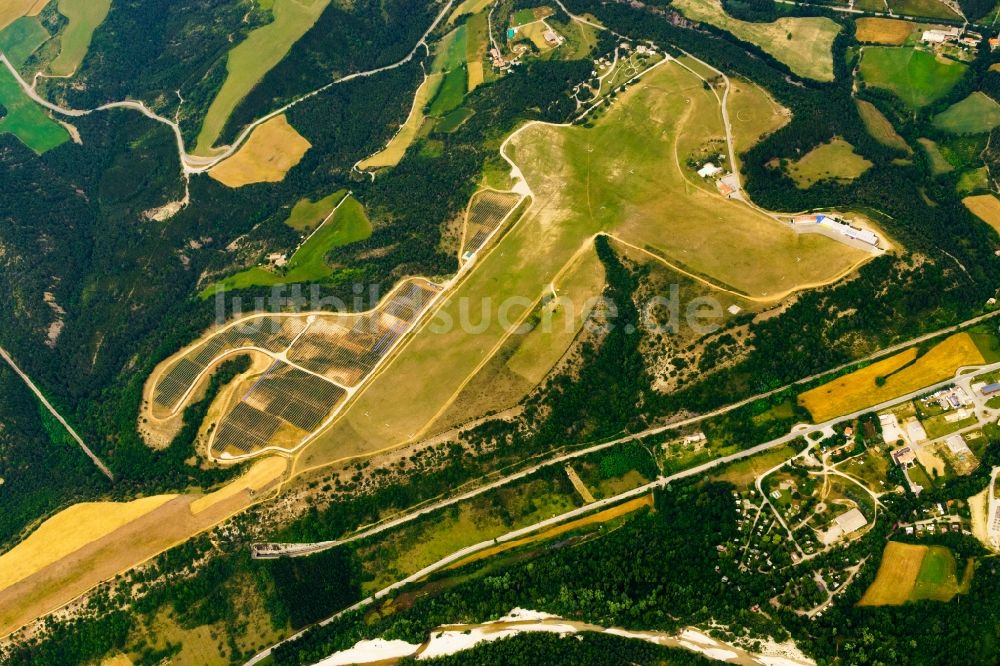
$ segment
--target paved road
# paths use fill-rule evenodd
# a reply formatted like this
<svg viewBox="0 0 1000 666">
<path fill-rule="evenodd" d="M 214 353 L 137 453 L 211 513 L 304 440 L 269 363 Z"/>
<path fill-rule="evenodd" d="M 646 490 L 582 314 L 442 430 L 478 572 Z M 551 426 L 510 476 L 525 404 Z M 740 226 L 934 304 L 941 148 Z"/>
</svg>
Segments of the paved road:
<svg viewBox="0 0 1000 666">
<path fill-rule="evenodd" d="M 955 376 L 948 379 L 864 409 L 817 424 L 795 429 L 786 435 L 727 456 L 721 457 L 654 481 L 618 495 L 595 502 L 552 517 L 529 526 L 512 531 L 502 536 L 463 548 L 318 623 L 318 626 L 325 626 L 345 614 L 366 606 L 405 586 L 421 579 L 485 548 L 515 540 L 533 533 L 617 504 L 666 486 L 672 482 L 697 476 L 716 468 L 785 445 L 814 433 L 828 430 L 838 424 L 851 421 L 864 414 L 896 406 L 925 394 L 955 383 Z M 542 466 L 554 462 L 550 461 L 466 494 L 462 498 L 467 498 L 526 475 Z M 246 666 L 253 666 L 269 656 L 275 647 L 296 639 L 308 630 L 308 628 L 265 650 L 246 662 Z M 992 364 L 959 368 L 956 377 L 973 368 L 978 373 L 1000 370 L 1000 362 Z M 411 520 L 411 516 L 405 516 L 367 532 L 368 536 Z M 422 515 L 448 504 L 442 503 L 421 510 L 417 515 Z M 340 542 L 344 543 L 362 537 L 357 535 Z M 565 459 L 584 452 L 576 452 L 560 458 Z M 454 498 L 446 503 L 461 501 Z"/>
<path fill-rule="evenodd" d="M 632 434 L 597 443 L 587 447 L 562 454 L 533 465 L 518 472 L 461 494 L 440 501 L 341 539 L 319 542 L 305 548 L 302 544 L 293 544 L 295 556 L 310 554 L 369 537 L 412 521 L 427 514 L 472 498 L 526 477 L 546 467 L 560 464 L 625 443 L 638 440 L 705 421 L 743 407 L 753 402 L 863 362 L 884 356 L 929 339 L 955 331 L 998 315 L 997 311 L 893 345 L 862 359 L 838 366 L 775 389 L 755 395 L 707 413 L 651 428 Z M 956 382 L 955 378 L 949 379 L 893 400 L 820 424 L 798 429 L 776 440 L 752 448 L 734 455 L 736 459 L 788 443 L 793 440 L 871 411 L 877 411 L 906 401 Z M 698 473 L 728 460 L 718 459 L 694 469 Z M 1000 368 L 1000 363 L 993 366 L 984 366 L 984 372 Z"/>
<path fill-rule="evenodd" d="M 104 463 L 93 452 L 76 432 L 51 404 L 33 382 L 28 375 L 20 369 L 6 350 L 0 347 L 0 355 L 21 378 L 46 408 L 60 423 L 78 444 L 84 452 L 93 462 L 110 480 L 114 481 L 113 475 Z"/>
</svg>

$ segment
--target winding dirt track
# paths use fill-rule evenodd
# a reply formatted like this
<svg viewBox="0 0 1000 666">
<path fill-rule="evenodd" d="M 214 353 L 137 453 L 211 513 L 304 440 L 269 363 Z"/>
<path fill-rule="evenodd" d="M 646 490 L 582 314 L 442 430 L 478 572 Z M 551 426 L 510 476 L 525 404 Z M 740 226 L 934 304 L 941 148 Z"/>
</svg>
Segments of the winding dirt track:
<svg viewBox="0 0 1000 666">
<path fill-rule="evenodd" d="M 70 117 L 82 117 L 96 112 L 115 109 L 133 109 L 173 130 L 177 145 L 179 158 L 185 175 L 204 172 L 233 155 L 256 127 L 266 121 L 285 112 L 299 103 L 317 95 L 335 85 L 374 75 L 400 67 L 410 62 L 421 47 L 427 48 L 426 39 L 452 7 L 454 0 L 448 0 L 429 27 L 407 55 L 397 62 L 369 70 L 353 73 L 334 80 L 314 90 L 299 96 L 283 106 L 259 118 L 248 125 L 238 136 L 234 142 L 218 155 L 207 157 L 194 155 L 187 152 L 181 130 L 177 122 L 158 114 L 150 109 L 141 101 L 124 101 L 108 103 L 89 110 L 81 110 L 65 108 L 41 97 L 31 84 L 27 82 L 13 66 L 4 53 L 0 51 L 0 61 L 13 75 L 25 93 L 34 101 L 54 113 Z"/>
</svg>

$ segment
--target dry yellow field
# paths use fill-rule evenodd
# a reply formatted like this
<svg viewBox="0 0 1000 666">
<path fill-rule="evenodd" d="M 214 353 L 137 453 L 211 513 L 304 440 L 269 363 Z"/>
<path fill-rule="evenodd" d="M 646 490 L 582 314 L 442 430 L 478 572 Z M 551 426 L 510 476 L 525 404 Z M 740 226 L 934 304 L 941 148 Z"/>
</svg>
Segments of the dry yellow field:
<svg viewBox="0 0 1000 666">
<path fill-rule="evenodd" d="M 817 424 L 824 421 L 890 400 L 952 377 L 961 366 L 984 364 L 984 359 L 970 336 L 966 333 L 959 333 L 948 338 L 932 348 L 923 356 L 916 358 L 917 350 L 912 348 L 803 393 L 798 398 L 800 404 L 808 410 Z M 880 385 L 877 381 L 880 377 L 885 379 Z"/>
<path fill-rule="evenodd" d="M 551 28 L 543 21 L 536 21 L 525 25 L 518 27 L 518 35 L 528 38 L 538 50 L 543 52 L 552 49 L 553 45 L 548 43 L 544 37 L 544 33 Z"/>
<path fill-rule="evenodd" d="M 47 520 L 25 540 L 0 557 L 0 590 L 5 589 L 88 544 L 104 536 L 150 512 L 176 497 L 176 495 L 157 495 L 126 503 L 106 502 L 81 503 L 72 506 Z"/>
<path fill-rule="evenodd" d="M 133 666 L 132 660 L 125 654 L 118 653 L 104 659 L 100 662 L 100 666 Z"/>
<path fill-rule="evenodd" d="M 731 82 L 730 94 L 727 101 L 736 153 L 737 157 L 757 144 L 764 138 L 786 125 L 791 119 L 791 112 L 773 100 L 763 88 L 749 81 L 734 78 Z"/>
<path fill-rule="evenodd" d="M 682 166 L 677 158 L 725 134 L 717 97 L 697 77 L 675 63 L 665 61 L 624 92 L 592 128 L 525 124 L 504 145 L 504 154 L 518 167 L 533 194 L 531 207 L 501 238 L 476 258 L 476 265 L 442 300 L 430 316 L 356 395 L 336 420 L 318 434 L 296 459 L 293 475 L 339 460 L 392 448 L 424 436 L 481 369 L 505 346 L 518 326 L 525 321 L 579 256 L 588 250 L 594 234 L 604 233 L 660 255 L 714 285 L 728 285 L 756 298 L 778 301 L 794 289 L 831 282 L 872 255 L 816 234 L 798 234 L 740 202 L 725 198 Z M 477 334 L 469 334 L 469 327 L 446 323 L 475 322 Z M 411 399 L 399 400 L 400 387 L 406 387 Z M 601 201 L 601 206 L 587 206 L 587 201 Z"/>
<path fill-rule="evenodd" d="M 892 45 L 899 45 L 903 44 L 916 27 L 913 23 L 901 20 L 873 17 L 859 18 L 856 22 L 856 36 L 859 42 Z"/>
<path fill-rule="evenodd" d="M 783 17 L 771 23 L 747 22 L 733 18 L 722 8 L 720 0 L 676 0 L 670 5 L 692 20 L 708 23 L 731 33 L 739 39 L 753 43 L 789 67 L 797 75 L 823 81 L 834 80 L 832 45 L 841 28 L 837 23 L 827 17 Z"/>
<path fill-rule="evenodd" d="M 389 142 L 384 149 L 359 162 L 357 166 L 359 170 L 368 170 L 396 166 L 402 159 L 406 151 L 415 139 L 424 119 L 424 110 L 436 93 L 443 79 L 443 73 L 436 72 L 426 76 L 416 91 L 411 109 L 405 122 Z"/>
<path fill-rule="evenodd" d="M 0 30 L 5 28 L 19 18 L 26 16 L 37 16 L 45 7 L 50 0 L 3 0 L 0 4 Z"/>
<path fill-rule="evenodd" d="M 484 79 L 484 69 L 482 61 L 471 61 L 467 63 L 467 91 L 471 92 L 477 87 L 483 83 Z"/>
<path fill-rule="evenodd" d="M 534 385 L 539 384 L 568 349 L 582 327 L 595 302 L 601 295 L 605 282 L 605 270 L 593 249 L 580 257 L 567 271 L 557 286 L 557 297 L 542 308 L 541 322 L 526 335 L 515 352 L 507 362 L 507 367 Z"/>
<path fill-rule="evenodd" d="M 971 212 L 1000 233 L 1000 200 L 994 194 L 986 194 L 982 195 L 972 196 L 963 199 L 963 203 Z"/>
<path fill-rule="evenodd" d="M 4 636 L 34 619 L 59 608 L 100 583 L 128 570 L 216 525 L 251 505 L 259 492 L 274 487 L 286 465 L 281 458 L 271 458 L 255 464 L 249 473 L 206 497 L 194 494 L 149 497 L 127 503 L 107 502 L 75 505 L 48 520 L 22 543 L 0 558 L 0 636 Z"/>
<path fill-rule="evenodd" d="M 220 504 L 242 492 L 249 491 L 254 494 L 281 478 L 287 466 L 285 458 L 274 456 L 256 462 L 246 474 L 219 490 L 199 498 L 192 502 L 190 506 L 191 513 L 197 515 Z"/>
<path fill-rule="evenodd" d="M 927 546 L 889 542 L 884 552 L 876 578 L 857 604 L 865 606 L 899 605 L 909 600 L 911 592 L 916 582 L 927 548 Z"/>
<path fill-rule="evenodd" d="M 903 138 L 898 133 L 893 125 L 873 104 L 865 100 L 855 99 L 856 106 L 864 124 L 869 133 L 882 144 L 905 151 L 912 155 L 912 150 Z"/>
<path fill-rule="evenodd" d="M 209 175 L 226 186 L 234 188 L 254 183 L 282 181 L 289 170 L 296 166 L 312 145 L 289 124 L 286 116 L 283 114 L 270 119 L 254 129 L 245 143 L 236 153 L 210 170 Z"/>
<path fill-rule="evenodd" d="M 455 8 L 447 20 L 447 24 L 450 25 L 454 23 L 456 19 L 466 14 L 477 14 L 492 4 L 494 0 L 465 0 Z"/>
<path fill-rule="evenodd" d="M 456 569 L 471 563 L 482 560 L 521 546 L 550 539 L 565 533 L 588 525 L 606 522 L 633 512 L 645 507 L 653 507 L 654 503 L 652 493 L 629 501 L 591 515 L 558 526 L 537 534 L 501 544 L 479 551 L 448 566 L 445 570 Z"/>
</svg>

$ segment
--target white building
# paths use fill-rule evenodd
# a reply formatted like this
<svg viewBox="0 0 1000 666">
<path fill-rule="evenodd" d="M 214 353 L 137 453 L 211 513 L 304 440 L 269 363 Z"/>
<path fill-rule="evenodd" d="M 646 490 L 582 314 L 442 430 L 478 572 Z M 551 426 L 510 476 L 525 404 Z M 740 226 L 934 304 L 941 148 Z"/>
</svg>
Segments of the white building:
<svg viewBox="0 0 1000 666">
<path fill-rule="evenodd" d="M 961 457 L 962 456 L 971 455 L 972 451 L 968 446 L 961 434 L 953 434 L 945 440 L 949 450 L 953 455 Z"/>
<path fill-rule="evenodd" d="M 952 40 L 958 39 L 961 33 L 960 28 L 955 27 L 944 30 L 940 29 L 933 29 L 924 31 L 921 38 L 923 42 L 931 44 L 940 44 Z"/>
<path fill-rule="evenodd" d="M 704 178 L 709 177 L 713 177 L 723 171 L 722 168 L 715 165 L 711 162 L 707 162 L 697 172 L 700 177 Z"/>
</svg>

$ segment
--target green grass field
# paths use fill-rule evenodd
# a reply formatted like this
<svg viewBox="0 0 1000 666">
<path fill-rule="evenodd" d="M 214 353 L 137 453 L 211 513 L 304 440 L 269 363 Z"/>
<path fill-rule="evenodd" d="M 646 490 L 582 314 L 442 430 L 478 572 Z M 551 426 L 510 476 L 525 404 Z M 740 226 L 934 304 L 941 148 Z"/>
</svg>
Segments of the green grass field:
<svg viewBox="0 0 1000 666">
<path fill-rule="evenodd" d="M 54 75 L 67 76 L 75 72 L 85 57 L 95 30 L 105 19 L 110 9 L 111 0 L 58 0 L 58 12 L 68 19 L 68 23 L 60 37 L 60 50 L 58 56 L 51 62 L 50 69 Z"/>
<path fill-rule="evenodd" d="M 974 134 L 985 133 L 1000 125 L 1000 104 L 985 94 L 977 91 L 950 107 L 945 111 L 934 118 L 933 123 L 936 128 L 954 134 Z"/>
<path fill-rule="evenodd" d="M 966 65 L 938 57 L 926 51 L 905 47 L 867 47 L 863 49 L 860 67 L 860 75 L 866 84 L 889 90 L 909 106 L 914 109 L 923 107 L 945 95 L 963 76 Z"/>
<path fill-rule="evenodd" d="M 900 15 L 943 19 L 957 21 L 961 21 L 962 17 L 953 10 L 938 0 L 887 0 L 889 6 L 893 12 Z"/>
<path fill-rule="evenodd" d="M 49 34 L 42 26 L 38 18 L 34 16 L 27 16 L 18 19 L 0 32 L 0 51 L 3 51 L 14 66 L 18 67 L 26 61 L 43 43 L 49 39 Z"/>
<path fill-rule="evenodd" d="M 213 100 L 204 119 L 194 152 L 199 155 L 211 154 L 212 149 L 234 108 L 272 68 L 282 60 L 289 50 L 315 23 L 328 4 L 330 0 L 274 0 L 272 9 L 274 21 L 254 30 L 240 43 L 230 50 L 227 63 L 228 74 L 224 83 Z"/>
<path fill-rule="evenodd" d="M 942 154 L 938 146 L 933 140 L 922 138 L 917 140 L 923 149 L 930 163 L 932 175 L 940 175 L 954 170 L 954 168 Z"/>
<path fill-rule="evenodd" d="M 948 602 L 958 591 L 958 581 L 956 573 L 956 562 L 952 552 L 945 546 L 928 546 L 911 592 L 910 599 L 914 601 L 924 599 Z"/>
<path fill-rule="evenodd" d="M 447 73 L 429 109 L 429 116 L 441 117 L 455 110 L 461 105 L 467 90 L 467 76 L 465 66 L 463 65 L 453 69 Z"/>
<path fill-rule="evenodd" d="M 811 150 L 800 159 L 788 165 L 787 172 L 799 188 L 806 189 L 816 183 L 825 180 L 835 180 L 839 182 L 851 181 L 861 176 L 872 166 L 872 162 L 857 154 L 851 144 L 841 139 L 835 138 L 829 143 L 823 144 Z"/>
<path fill-rule="evenodd" d="M 68 132 L 50 117 L 44 109 L 25 95 L 13 75 L 4 67 L 0 67 L 0 104 L 7 110 L 7 115 L 0 119 L 0 133 L 12 133 L 26 145 L 40 155 L 70 139 Z"/>
<path fill-rule="evenodd" d="M 736 38 L 756 44 L 763 50 L 785 64 L 799 76 L 830 82 L 834 78 L 832 48 L 833 42 L 840 30 L 837 23 L 826 17 L 813 17 L 781 18 L 772 23 L 750 23 L 733 18 L 724 12 L 719 0 L 675 0 L 672 5 L 689 19 L 705 22 L 732 33 Z"/>
<path fill-rule="evenodd" d="M 531 312 L 544 294 L 587 252 L 592 252 L 592 237 L 604 231 L 668 261 L 681 264 L 715 284 L 723 283 L 771 299 L 796 286 L 830 281 L 868 255 L 819 235 L 796 233 L 742 204 L 722 197 L 676 159 L 723 134 L 719 102 L 697 77 L 673 62 L 657 67 L 623 94 L 590 127 L 529 124 L 509 140 L 504 151 L 518 165 L 534 194 L 533 204 L 517 224 L 502 237 L 493 250 L 477 258 L 475 267 L 445 299 L 435 320 L 483 322 L 472 335 L 460 326 L 421 328 L 330 429 L 320 434 L 296 462 L 298 470 L 397 444 L 417 436 L 447 410 L 467 382 L 502 348 L 512 327 Z M 500 318 L 497 306 L 513 297 L 522 301 Z M 409 398 L 398 399 L 402 389 Z"/>
<path fill-rule="evenodd" d="M 6 115 L 0 119 L 0 133 L 12 133 L 26 145 L 37 153 L 41 154 L 65 142 L 69 137 L 67 131 L 50 117 L 47 112 L 25 95 L 14 77 L 6 67 L 0 67 L 0 103 L 6 110 Z M 36 17 L 22 17 L 0 31 L 0 50 L 4 51 L 14 67 L 18 67 L 49 38 Z"/>
<path fill-rule="evenodd" d="M 969 194 L 981 191 L 986 191 L 990 189 L 989 169 L 984 166 L 979 168 L 966 171 L 960 174 L 956 187 L 956 191 L 961 195 Z"/>
<path fill-rule="evenodd" d="M 898 133 L 890 121 L 872 103 L 859 99 L 855 99 L 858 111 L 867 130 L 874 138 L 884 145 L 911 153 L 911 149 L 903 138 Z"/>
<path fill-rule="evenodd" d="M 467 72 L 466 61 L 468 54 L 468 38 L 466 26 L 463 24 L 444 37 L 437 46 L 432 64 L 432 71 L 443 73 L 444 78 L 430 104 L 428 112 L 431 116 L 441 117 L 460 106 L 467 91 Z"/>
<path fill-rule="evenodd" d="M 219 291 L 243 289 L 255 286 L 269 286 L 302 282 L 315 282 L 331 276 L 334 270 L 325 262 L 325 256 L 331 249 L 368 238 L 371 234 L 371 225 L 362 205 L 352 197 L 348 196 L 339 207 L 333 217 L 312 235 L 291 257 L 283 274 L 260 267 L 255 267 L 234 275 L 205 289 L 201 294 L 202 299 L 209 298 Z M 318 206 L 320 202 L 309 207 Z"/>
<path fill-rule="evenodd" d="M 325 219 L 346 194 L 345 190 L 339 190 L 315 202 L 305 198 L 297 202 L 285 222 L 287 226 L 300 231 L 310 231 Z"/>
</svg>

